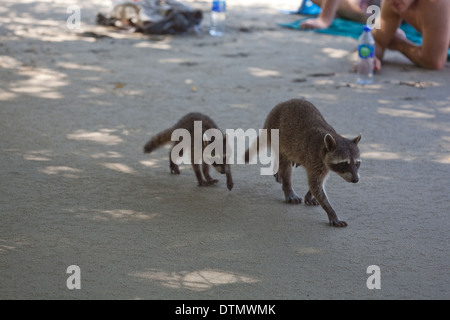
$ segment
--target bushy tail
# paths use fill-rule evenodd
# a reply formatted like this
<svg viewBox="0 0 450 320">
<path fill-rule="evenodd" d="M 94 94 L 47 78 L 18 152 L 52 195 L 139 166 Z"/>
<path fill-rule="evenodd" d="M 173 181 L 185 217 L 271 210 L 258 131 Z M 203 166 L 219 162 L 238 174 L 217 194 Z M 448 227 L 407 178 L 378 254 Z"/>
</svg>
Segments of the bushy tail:
<svg viewBox="0 0 450 320">
<path fill-rule="evenodd" d="M 174 128 L 170 128 L 163 131 L 159 133 L 153 137 L 145 144 L 144 149 L 144 153 L 150 153 L 156 149 L 171 141 L 171 136 Z"/>
</svg>

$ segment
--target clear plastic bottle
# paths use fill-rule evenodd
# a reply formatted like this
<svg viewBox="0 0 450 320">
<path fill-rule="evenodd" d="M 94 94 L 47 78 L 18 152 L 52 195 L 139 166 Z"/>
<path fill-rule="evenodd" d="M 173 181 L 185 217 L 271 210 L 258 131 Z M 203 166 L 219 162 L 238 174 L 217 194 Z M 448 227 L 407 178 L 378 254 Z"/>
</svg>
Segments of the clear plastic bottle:
<svg viewBox="0 0 450 320">
<path fill-rule="evenodd" d="M 369 84 L 373 83 L 374 58 L 375 50 L 375 42 L 372 36 L 370 26 L 364 26 L 364 30 L 359 38 L 358 43 L 358 54 L 357 77 L 357 84 Z"/>
<path fill-rule="evenodd" d="M 210 26 L 209 34 L 213 36 L 223 36 L 225 32 L 226 26 L 226 1 L 224 0 L 213 0 L 212 6 Z"/>
</svg>

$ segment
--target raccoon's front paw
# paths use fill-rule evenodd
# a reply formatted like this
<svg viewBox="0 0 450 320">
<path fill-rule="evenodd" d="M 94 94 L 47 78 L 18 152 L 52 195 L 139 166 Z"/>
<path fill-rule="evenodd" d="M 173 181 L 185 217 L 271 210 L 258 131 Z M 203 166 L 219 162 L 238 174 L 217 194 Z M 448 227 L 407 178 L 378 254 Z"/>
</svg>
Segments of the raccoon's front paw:
<svg viewBox="0 0 450 320">
<path fill-rule="evenodd" d="M 206 181 L 206 185 L 209 186 L 215 184 L 219 183 L 218 182 L 218 180 L 216 179 L 209 179 Z"/>
<path fill-rule="evenodd" d="M 180 171 L 178 165 L 174 164 L 171 164 L 170 167 L 171 174 L 174 174 L 179 175 L 180 173 Z"/>
<path fill-rule="evenodd" d="M 334 227 L 346 227 L 347 225 L 348 224 L 344 221 L 340 221 L 336 219 L 337 220 L 332 220 L 330 221 L 330 225 Z"/>
<path fill-rule="evenodd" d="M 207 179 L 209 180 L 199 182 L 199 186 L 202 187 L 210 186 L 219 182 L 218 181 L 217 179 Z"/>
<path fill-rule="evenodd" d="M 285 196 L 286 202 L 290 204 L 301 204 L 302 202 L 302 200 L 295 192 L 291 192 L 291 193 Z"/>
<path fill-rule="evenodd" d="M 319 202 L 314 198 L 310 199 L 306 199 L 305 197 L 305 204 L 309 206 L 318 206 L 319 204 Z"/>
<path fill-rule="evenodd" d="M 319 203 L 315 198 L 310 192 L 309 190 L 308 192 L 305 196 L 305 204 L 309 206 L 318 206 L 319 204 Z"/>
</svg>

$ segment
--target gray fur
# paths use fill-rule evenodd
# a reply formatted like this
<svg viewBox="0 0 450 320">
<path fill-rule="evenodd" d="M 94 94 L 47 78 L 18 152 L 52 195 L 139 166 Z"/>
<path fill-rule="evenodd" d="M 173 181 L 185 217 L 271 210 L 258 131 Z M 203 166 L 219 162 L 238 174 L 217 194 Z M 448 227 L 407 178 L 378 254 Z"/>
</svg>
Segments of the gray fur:
<svg viewBox="0 0 450 320">
<path fill-rule="evenodd" d="M 304 166 L 308 177 L 309 190 L 305 196 L 305 204 L 310 205 L 321 205 L 328 215 L 330 226 L 345 227 L 347 223 L 339 220 L 335 211 L 328 200 L 324 187 L 324 183 L 330 171 L 334 171 L 348 182 L 356 183 L 360 180 L 358 172 L 360 161 L 359 149 L 357 145 L 361 139 L 361 135 L 351 140 L 340 135 L 329 125 L 315 106 L 308 101 L 297 99 L 293 99 L 277 105 L 269 114 L 264 125 L 264 129 L 279 129 L 279 171 L 275 176 L 277 182 L 281 183 L 287 203 L 300 204 L 303 200 L 294 192 L 291 182 L 292 165 Z M 248 153 L 245 159 L 248 160 Z"/>
</svg>

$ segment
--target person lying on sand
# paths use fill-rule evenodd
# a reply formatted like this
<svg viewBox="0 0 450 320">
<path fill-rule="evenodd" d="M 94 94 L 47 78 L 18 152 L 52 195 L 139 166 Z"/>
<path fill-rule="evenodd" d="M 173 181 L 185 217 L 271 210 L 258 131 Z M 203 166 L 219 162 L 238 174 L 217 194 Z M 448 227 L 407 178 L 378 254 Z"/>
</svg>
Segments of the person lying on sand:
<svg viewBox="0 0 450 320">
<path fill-rule="evenodd" d="M 386 0 L 382 3 L 380 18 L 381 28 L 372 31 L 376 43 L 375 48 L 375 71 L 380 70 L 385 51 L 387 49 L 396 50 L 402 53 L 414 63 L 419 66 L 424 68 L 438 70 L 444 68 L 448 55 L 448 50 L 450 46 L 450 0 Z M 398 28 L 403 20 L 407 22 L 422 34 L 423 42 L 421 46 L 416 45 L 407 39 L 404 32 Z"/>
<path fill-rule="evenodd" d="M 366 22 L 368 17 L 367 8 L 372 5 L 380 6 L 381 0 L 311 0 L 317 5 L 321 7 L 322 11 L 317 18 L 305 20 L 300 27 L 303 29 L 324 29 L 329 27 L 336 15 L 345 19 L 361 22 Z"/>
</svg>

